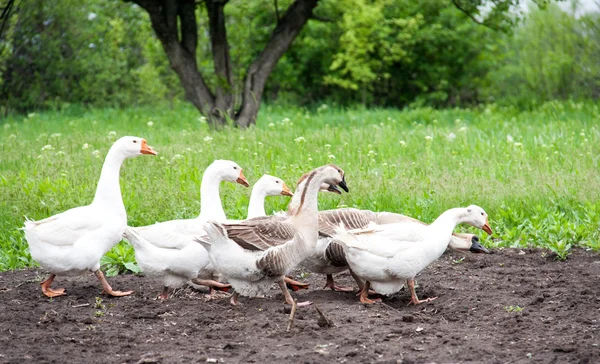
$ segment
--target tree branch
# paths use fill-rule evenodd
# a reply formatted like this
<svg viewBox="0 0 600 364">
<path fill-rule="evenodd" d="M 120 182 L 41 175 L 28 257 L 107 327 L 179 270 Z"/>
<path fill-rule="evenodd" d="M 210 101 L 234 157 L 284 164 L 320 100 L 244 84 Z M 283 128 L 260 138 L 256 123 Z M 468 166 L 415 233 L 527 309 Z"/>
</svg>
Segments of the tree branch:
<svg viewBox="0 0 600 364">
<path fill-rule="evenodd" d="M 470 18 L 476 23 L 481 25 L 485 25 L 484 23 L 475 18 L 473 14 L 472 14 L 461 6 L 458 2 L 457 0 L 452 0 L 452 1 L 456 8 L 462 12 Z"/>
<path fill-rule="evenodd" d="M 181 36 L 182 38 L 181 43 L 186 50 L 196 59 L 197 37 L 198 32 L 195 11 L 196 3 L 192 0 L 184 0 L 180 2 L 178 9 L 178 14 L 181 24 Z"/>
<path fill-rule="evenodd" d="M 279 24 L 280 20 L 280 16 L 278 6 L 278 1 L 276 0 L 274 0 L 274 4 L 276 16 L 277 24 Z"/>
<path fill-rule="evenodd" d="M 323 22 L 335 22 L 335 20 L 327 17 L 322 16 L 315 14 L 314 13 L 311 17 L 312 20 L 315 20 Z"/>
</svg>

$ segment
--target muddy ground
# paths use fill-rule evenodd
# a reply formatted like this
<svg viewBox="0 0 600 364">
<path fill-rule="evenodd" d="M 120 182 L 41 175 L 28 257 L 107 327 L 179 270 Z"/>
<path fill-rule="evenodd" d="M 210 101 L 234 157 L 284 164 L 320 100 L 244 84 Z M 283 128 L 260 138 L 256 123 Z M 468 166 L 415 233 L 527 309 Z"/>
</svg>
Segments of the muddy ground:
<svg viewBox="0 0 600 364">
<path fill-rule="evenodd" d="M 300 300 L 313 300 L 313 306 L 299 308 L 292 331 L 286 332 L 289 311 L 284 308 L 281 294 L 273 289 L 273 297 L 262 299 L 242 299 L 242 307 L 231 307 L 224 293 L 210 299 L 202 292 L 187 289 L 177 292 L 174 298 L 164 302 L 153 300 L 162 287 L 148 278 L 126 275 L 109 279 L 115 289 L 132 289 L 137 292 L 130 297 L 110 298 L 100 295 L 101 288 L 92 275 L 57 279 L 54 287 L 65 287 L 68 295 L 51 300 L 42 296 L 39 286 L 43 273 L 40 269 L 0 273 L 0 362 L 109 362 L 120 363 L 187 362 L 260 363 L 282 362 L 297 363 L 368 362 L 408 363 L 487 362 L 600 363 L 600 255 L 576 249 L 566 262 L 558 262 L 542 250 L 506 249 L 491 255 L 472 255 L 446 254 L 417 277 L 419 298 L 439 296 L 436 301 L 418 306 L 407 306 L 409 295 L 403 291 L 381 304 L 366 306 L 360 304 L 354 294 L 320 290 L 325 278 L 312 274 L 304 280 L 312 284 L 311 290 L 295 294 Z M 315 304 L 334 323 L 334 327 L 320 326 Z M 352 285 L 351 277 L 345 274 L 337 278 L 340 284 Z M 96 308 L 96 296 L 102 299 Z"/>
</svg>

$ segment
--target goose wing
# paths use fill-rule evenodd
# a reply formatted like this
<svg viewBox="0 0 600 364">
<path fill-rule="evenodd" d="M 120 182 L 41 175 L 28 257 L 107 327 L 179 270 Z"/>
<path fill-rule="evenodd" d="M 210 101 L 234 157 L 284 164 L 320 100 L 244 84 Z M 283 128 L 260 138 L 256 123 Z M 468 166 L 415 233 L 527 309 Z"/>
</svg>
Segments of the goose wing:
<svg viewBox="0 0 600 364">
<path fill-rule="evenodd" d="M 293 239 L 296 230 L 287 220 L 287 218 L 282 216 L 269 216 L 250 219 L 234 224 L 221 224 L 227 232 L 229 238 L 235 242 L 244 249 L 256 251 L 263 251 L 275 246 L 280 246 Z"/>
</svg>

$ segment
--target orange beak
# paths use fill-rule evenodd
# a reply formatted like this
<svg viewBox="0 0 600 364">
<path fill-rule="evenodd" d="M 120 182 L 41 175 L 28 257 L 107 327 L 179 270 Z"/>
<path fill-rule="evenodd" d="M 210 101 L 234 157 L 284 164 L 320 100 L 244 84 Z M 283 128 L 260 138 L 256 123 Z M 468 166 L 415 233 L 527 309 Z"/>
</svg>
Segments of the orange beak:
<svg viewBox="0 0 600 364">
<path fill-rule="evenodd" d="M 140 152 L 143 154 L 156 155 L 158 154 L 152 147 L 147 145 L 147 143 L 145 139 L 142 139 L 142 143 Z"/>
<path fill-rule="evenodd" d="M 492 233 L 493 233 L 491 228 L 486 218 L 486 223 L 483 225 L 482 230 L 486 232 L 488 235 L 492 235 Z"/>
<path fill-rule="evenodd" d="M 293 194 L 284 181 L 282 188 L 282 190 L 281 195 L 286 196 L 288 196 L 292 197 L 293 195 Z"/>
<path fill-rule="evenodd" d="M 238 178 L 237 178 L 236 182 L 246 187 L 249 187 L 249 184 L 241 169 L 240 168 L 240 173 Z"/>
</svg>

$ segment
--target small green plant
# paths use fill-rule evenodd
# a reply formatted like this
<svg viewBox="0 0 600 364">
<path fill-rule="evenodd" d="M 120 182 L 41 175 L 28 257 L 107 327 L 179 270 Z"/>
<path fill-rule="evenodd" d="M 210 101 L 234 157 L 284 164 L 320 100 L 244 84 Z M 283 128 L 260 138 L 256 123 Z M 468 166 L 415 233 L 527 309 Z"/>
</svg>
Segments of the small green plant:
<svg viewBox="0 0 600 364">
<path fill-rule="evenodd" d="M 453 260 L 453 264 L 459 264 L 463 263 L 463 262 L 465 258 L 466 257 L 461 257 L 461 258 Z"/>
<path fill-rule="evenodd" d="M 504 309 L 508 312 L 510 313 L 515 312 L 522 312 L 524 308 L 521 307 L 517 305 L 518 306 L 514 306 L 510 305 L 512 306 L 505 306 Z"/>
<path fill-rule="evenodd" d="M 95 301 L 94 308 L 101 310 L 105 309 L 105 307 L 103 303 L 102 302 L 102 298 L 99 297 L 95 297 Z"/>
<path fill-rule="evenodd" d="M 566 260 L 569 254 L 572 247 L 572 243 L 568 243 L 564 240 L 559 240 L 557 241 L 548 245 L 548 249 L 549 249 L 556 254 L 556 259 L 562 261 Z"/>
<path fill-rule="evenodd" d="M 109 277 L 115 276 L 122 273 L 129 272 L 136 274 L 141 272 L 141 271 L 135 260 L 135 253 L 131 245 L 122 241 L 114 247 L 101 258 L 101 266 L 105 271 L 105 275 Z"/>
<path fill-rule="evenodd" d="M 102 317 L 106 314 L 102 311 L 99 310 L 95 312 L 95 317 Z"/>
</svg>

